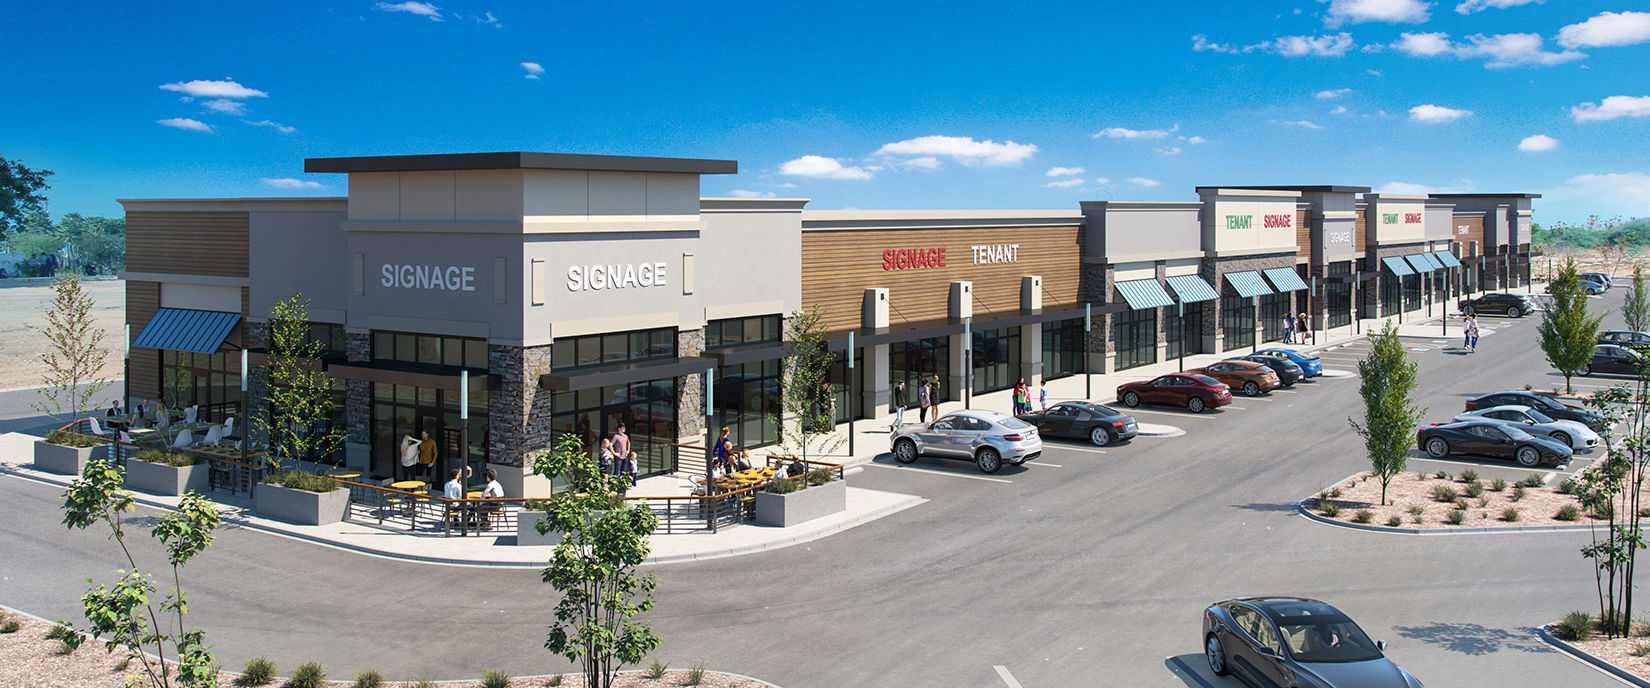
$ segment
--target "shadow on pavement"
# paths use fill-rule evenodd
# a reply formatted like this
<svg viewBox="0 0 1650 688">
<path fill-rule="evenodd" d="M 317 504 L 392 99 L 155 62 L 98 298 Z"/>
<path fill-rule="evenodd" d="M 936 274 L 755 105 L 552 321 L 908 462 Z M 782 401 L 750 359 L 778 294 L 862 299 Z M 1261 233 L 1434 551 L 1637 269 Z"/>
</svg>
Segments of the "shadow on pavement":
<svg viewBox="0 0 1650 688">
<path fill-rule="evenodd" d="M 925 455 L 910 464 L 899 463 L 892 453 L 878 455 L 870 461 L 875 464 L 928 472 L 967 475 L 991 478 L 1005 478 L 1027 473 L 1029 469 L 1025 465 L 1016 466 L 1005 461 L 997 473 L 987 474 L 980 471 L 971 459 L 944 457 Z"/>
<path fill-rule="evenodd" d="M 1164 664 L 1167 670 L 1189 688 L 1217 688 L 1223 686 L 1242 685 L 1230 679 L 1214 676 L 1209 670 L 1204 656 L 1200 654 L 1187 654 L 1165 658 Z"/>
<path fill-rule="evenodd" d="M 1296 508 L 1296 503 L 1251 503 L 1245 504 L 1230 505 L 1234 508 L 1259 512 L 1294 512 Z"/>
<path fill-rule="evenodd" d="M 1513 631 L 1467 623 L 1435 623 L 1423 626 L 1398 626 L 1393 628 L 1402 638 L 1419 640 L 1453 652 L 1477 656 L 1486 655 L 1505 650 L 1514 650 L 1524 652 L 1553 652 L 1551 648 L 1535 637 L 1533 628 L 1520 628 Z"/>
</svg>

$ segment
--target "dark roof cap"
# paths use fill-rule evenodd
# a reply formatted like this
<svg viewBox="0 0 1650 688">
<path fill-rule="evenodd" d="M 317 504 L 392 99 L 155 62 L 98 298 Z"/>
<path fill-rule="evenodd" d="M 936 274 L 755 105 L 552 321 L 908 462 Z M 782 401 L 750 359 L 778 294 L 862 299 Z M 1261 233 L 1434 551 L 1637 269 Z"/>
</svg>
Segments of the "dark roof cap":
<svg viewBox="0 0 1650 688">
<path fill-rule="evenodd" d="M 1372 191 L 1370 187 L 1335 185 L 1278 185 L 1274 186 L 1258 185 L 1247 185 L 1245 186 L 1200 186 L 1195 189 L 1200 192 L 1205 189 L 1265 190 L 1299 191 L 1303 193 L 1318 192 L 1341 193 L 1364 193 Z"/>
<path fill-rule="evenodd" d="M 320 173 L 524 169 L 542 169 L 705 174 L 735 174 L 738 170 L 737 161 L 701 159 L 571 154 L 531 152 L 475 153 L 321 158 L 305 159 L 305 172 Z"/>
<path fill-rule="evenodd" d="M 1531 199 L 1543 197 L 1538 193 L 1434 193 L 1429 195 L 1434 198 L 1454 198 L 1458 199 L 1479 198 L 1529 198 Z"/>
</svg>

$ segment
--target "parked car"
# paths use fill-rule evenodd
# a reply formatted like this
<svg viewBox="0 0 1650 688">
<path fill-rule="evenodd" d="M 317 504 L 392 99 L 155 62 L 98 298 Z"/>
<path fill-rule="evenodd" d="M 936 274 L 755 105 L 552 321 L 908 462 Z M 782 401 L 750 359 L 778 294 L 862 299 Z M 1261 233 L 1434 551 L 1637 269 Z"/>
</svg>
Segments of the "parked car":
<svg viewBox="0 0 1650 688">
<path fill-rule="evenodd" d="M 1037 429 L 1029 423 L 999 412 L 969 409 L 948 414 L 929 423 L 903 425 L 893 433 L 891 449 L 896 460 L 907 465 L 924 455 L 973 460 L 983 473 L 996 473 L 1005 462 L 1018 466 L 1039 456 L 1043 446 Z"/>
<path fill-rule="evenodd" d="M 1595 373 L 1607 373 L 1636 375 L 1646 365 L 1646 358 L 1638 351 L 1622 346 L 1607 344 L 1602 344 L 1594 347 L 1590 361 L 1577 371 L 1578 375 L 1589 376 Z"/>
<path fill-rule="evenodd" d="M 1587 273 L 1580 276 L 1578 280 L 1578 287 L 1584 294 L 1591 295 L 1599 295 L 1609 290 L 1609 282 L 1600 278 L 1590 278 L 1585 275 L 1594 273 Z M 1553 284 L 1549 283 L 1544 290 L 1547 293 L 1551 293 L 1553 289 Z"/>
<path fill-rule="evenodd" d="M 1487 293 L 1475 298 L 1463 299 L 1458 302 L 1458 307 L 1461 312 L 1470 314 L 1493 313 L 1502 313 L 1509 317 L 1516 318 L 1539 309 L 1539 303 L 1532 297 L 1525 294 L 1501 293 Z"/>
<path fill-rule="evenodd" d="M 1611 344 L 1630 348 L 1641 351 L 1650 350 L 1650 333 L 1630 330 L 1607 330 L 1600 333 L 1597 340 L 1597 344 Z"/>
<path fill-rule="evenodd" d="M 1304 372 L 1300 366 L 1288 358 L 1279 355 L 1256 352 L 1245 356 L 1241 356 L 1229 360 L 1242 360 L 1258 363 L 1265 366 L 1277 375 L 1282 386 L 1290 387 L 1305 377 Z"/>
<path fill-rule="evenodd" d="M 1301 367 L 1306 379 L 1323 375 L 1323 366 L 1319 357 L 1301 353 L 1287 348 L 1270 348 L 1256 351 L 1257 354 L 1274 354 L 1286 357 Z"/>
<path fill-rule="evenodd" d="M 1481 420 L 1492 420 L 1512 424 L 1529 433 L 1549 437 L 1575 450 L 1595 448 L 1602 438 L 1584 423 L 1570 420 L 1556 420 L 1530 407 L 1509 405 L 1482 409 L 1457 415 L 1454 420 L 1458 422 Z"/>
<path fill-rule="evenodd" d="M 1277 373 L 1262 364 L 1244 360 L 1225 360 L 1200 368 L 1187 370 L 1187 374 L 1202 374 L 1224 383 L 1233 389 L 1241 389 L 1246 396 L 1257 396 L 1264 392 L 1268 392 L 1281 386 L 1281 381 Z"/>
<path fill-rule="evenodd" d="M 1606 291 L 1612 286 L 1613 281 L 1610 276 L 1603 273 L 1580 273 L 1579 277 L 1584 280 L 1592 280 L 1602 285 Z"/>
<path fill-rule="evenodd" d="M 1117 388 L 1117 399 L 1125 405 L 1132 408 L 1143 404 L 1174 406 L 1182 406 L 1194 413 L 1200 413 L 1207 408 L 1230 404 L 1232 397 L 1230 387 L 1226 384 L 1208 376 L 1189 372 L 1164 375 L 1149 381 L 1136 381 L 1123 384 Z"/>
<path fill-rule="evenodd" d="M 1017 418 L 1036 426 L 1042 437 L 1057 437 L 1086 439 L 1099 447 L 1134 437 L 1138 432 L 1138 425 L 1133 417 L 1101 404 L 1084 401 L 1058 403 L 1044 411 L 1022 414 Z"/>
<path fill-rule="evenodd" d="M 1582 422 L 1596 431 L 1602 429 L 1605 420 L 1602 414 L 1592 410 L 1569 406 L 1545 395 L 1523 390 L 1510 390 L 1485 395 L 1466 401 L 1464 410 L 1469 412 L 1483 408 L 1510 405 L 1518 405 L 1533 408 L 1552 418 Z"/>
<path fill-rule="evenodd" d="M 1256 686 L 1295 686 L 1301 688 L 1423 688 L 1420 681 L 1385 657 L 1385 641 L 1371 641 L 1365 632 L 1343 612 L 1319 600 L 1289 597 L 1248 597 L 1219 601 L 1205 609 L 1202 622 L 1205 653 L 1211 672 L 1220 677 L 1235 673 L 1246 683 Z"/>
<path fill-rule="evenodd" d="M 1417 448 L 1434 458 L 1443 458 L 1453 454 L 1460 454 L 1513 459 L 1523 467 L 1566 464 L 1573 453 L 1570 447 L 1549 437 L 1532 435 L 1513 425 L 1491 420 L 1475 420 L 1463 422 L 1430 425 L 1417 430 Z"/>
</svg>

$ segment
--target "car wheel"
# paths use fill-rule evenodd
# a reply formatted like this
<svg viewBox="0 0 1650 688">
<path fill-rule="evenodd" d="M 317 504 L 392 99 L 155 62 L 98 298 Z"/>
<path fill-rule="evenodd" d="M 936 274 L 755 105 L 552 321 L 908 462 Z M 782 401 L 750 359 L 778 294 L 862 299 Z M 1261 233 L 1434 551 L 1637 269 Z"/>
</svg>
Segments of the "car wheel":
<svg viewBox="0 0 1650 688">
<path fill-rule="evenodd" d="M 976 457 L 976 461 L 977 465 L 982 472 L 987 474 L 996 473 L 1002 466 L 1002 461 L 999 453 L 995 449 L 987 447 L 980 450 Z"/>
<path fill-rule="evenodd" d="M 1576 447 L 1567 433 L 1561 432 L 1553 432 L 1550 436 L 1557 441 L 1572 449 L 1576 449 Z"/>
<path fill-rule="evenodd" d="M 1540 465 L 1540 452 L 1533 447 L 1525 446 L 1518 449 L 1515 455 L 1517 463 L 1526 467 L 1536 467 Z"/>
<path fill-rule="evenodd" d="M 1577 372 L 1578 375 L 1583 376 L 1590 376 L 1592 371 L 1591 370 L 1590 365 L 1583 365 Z"/>
<path fill-rule="evenodd" d="M 1507 310 L 1507 317 L 1512 318 L 1520 318 L 1522 314 L 1521 310 L 1515 306 L 1509 306 Z"/>
<path fill-rule="evenodd" d="M 1446 439 L 1435 437 L 1428 440 L 1426 447 L 1428 454 L 1434 458 L 1443 458 L 1449 455 L 1449 446 Z"/>
<path fill-rule="evenodd" d="M 1217 636 L 1210 634 L 1207 639 L 1206 646 L 1206 654 L 1211 672 L 1217 676 L 1227 676 L 1229 672 L 1221 643 Z"/>
<path fill-rule="evenodd" d="M 908 464 L 913 463 L 918 457 L 918 451 L 914 441 L 907 439 L 901 439 L 895 442 L 894 451 L 894 456 L 897 461 L 901 463 Z"/>
<path fill-rule="evenodd" d="M 1105 446 L 1111 442 L 1110 434 L 1102 427 L 1096 426 L 1090 430 L 1089 436 L 1092 443 L 1097 446 Z"/>
<path fill-rule="evenodd" d="M 1189 398 L 1187 404 L 1187 409 L 1193 413 L 1201 413 L 1205 408 L 1205 402 L 1199 397 L 1194 396 Z"/>
<path fill-rule="evenodd" d="M 1137 407 L 1140 402 L 1139 395 L 1135 392 L 1132 391 L 1125 393 L 1122 400 L 1125 405 L 1129 407 Z"/>
<path fill-rule="evenodd" d="M 1246 382 L 1243 387 L 1244 395 L 1252 397 L 1256 396 L 1261 392 L 1257 384 L 1253 382 Z"/>
</svg>

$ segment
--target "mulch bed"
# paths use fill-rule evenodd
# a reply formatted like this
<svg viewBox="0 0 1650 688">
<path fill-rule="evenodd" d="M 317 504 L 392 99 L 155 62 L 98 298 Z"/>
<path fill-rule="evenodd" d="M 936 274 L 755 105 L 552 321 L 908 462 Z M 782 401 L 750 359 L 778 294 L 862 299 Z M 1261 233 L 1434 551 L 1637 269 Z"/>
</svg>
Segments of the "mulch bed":
<svg viewBox="0 0 1650 688">
<path fill-rule="evenodd" d="M 1415 529 L 1446 529 L 1578 525 L 1587 523 L 1587 515 L 1583 512 L 1578 520 L 1562 521 L 1555 517 L 1566 504 L 1580 509 L 1578 497 L 1561 493 L 1557 486 L 1525 487 L 1521 498 L 1516 498 L 1516 486 L 1510 483 L 1498 491 L 1493 489 L 1493 481 L 1479 480 L 1484 490 L 1479 498 L 1465 496 L 1469 484 L 1458 477 L 1438 478 L 1435 474 L 1405 473 L 1394 477 L 1387 490 L 1387 505 L 1380 505 L 1380 483 L 1368 472 L 1336 485 L 1308 501 L 1306 506 L 1319 516 L 1342 522 L 1358 523 L 1358 513 L 1365 510 L 1372 514 L 1365 525 L 1390 527 L 1390 519 L 1396 517 L 1401 521 L 1396 527 Z M 1448 513 L 1457 509 L 1455 504 L 1436 500 L 1434 489 L 1441 486 L 1453 489 L 1468 506 L 1461 524 L 1452 524 L 1447 521 Z M 1332 504 L 1340 509 L 1334 517 L 1323 512 L 1326 504 Z M 1518 520 L 1506 520 L 1504 512 L 1510 508 L 1518 511 Z M 1420 507 L 1420 515 L 1412 513 L 1414 507 Z"/>
</svg>

